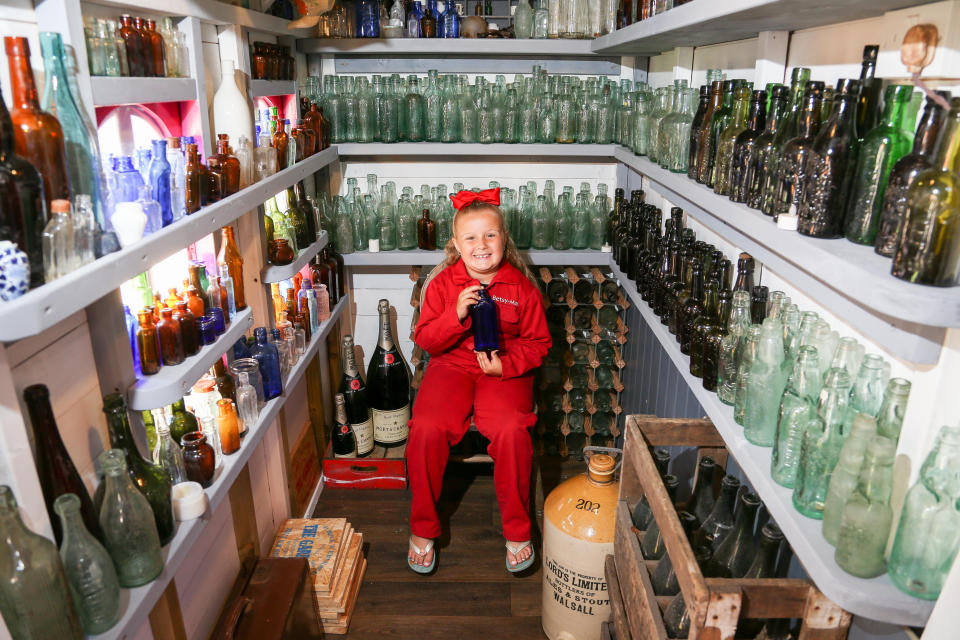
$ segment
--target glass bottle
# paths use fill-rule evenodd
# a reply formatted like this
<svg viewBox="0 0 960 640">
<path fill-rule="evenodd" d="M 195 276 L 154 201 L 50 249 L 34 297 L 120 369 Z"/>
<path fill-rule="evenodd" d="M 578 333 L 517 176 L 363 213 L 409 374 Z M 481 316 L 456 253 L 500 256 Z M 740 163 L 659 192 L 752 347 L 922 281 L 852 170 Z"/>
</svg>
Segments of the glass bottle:
<svg viewBox="0 0 960 640">
<path fill-rule="evenodd" d="M 691 136 L 696 135 L 696 167 L 691 178 L 696 179 L 699 183 L 704 184 L 708 181 L 713 170 L 713 160 L 715 152 L 711 136 L 712 124 L 715 114 L 722 108 L 724 99 L 724 81 L 716 80 L 711 83 L 708 102 L 703 115 L 703 120 L 699 128 L 691 132 Z"/>
<path fill-rule="evenodd" d="M 956 284 L 960 267 L 960 254 L 957 250 L 960 239 L 957 234 L 958 214 L 954 203 L 957 186 L 956 174 L 960 164 L 960 99 L 953 97 L 938 155 L 933 168 L 919 174 L 910 188 L 907 198 L 906 214 L 894 256 L 891 271 L 894 276 L 909 282 L 938 286 L 951 286 Z"/>
<path fill-rule="evenodd" d="M 240 436 L 242 437 L 256 424 L 259 414 L 259 408 L 256 388 L 250 384 L 249 374 L 244 371 L 238 374 L 238 381 L 236 389 L 237 405 L 237 412 L 241 422 L 241 427 Z"/>
<path fill-rule="evenodd" d="M 418 230 L 418 248 L 422 250 L 436 250 L 437 246 L 436 231 L 436 223 L 430 219 L 430 213 L 429 209 L 423 209 L 422 216 L 417 222 Z"/>
<path fill-rule="evenodd" d="M 98 538 L 102 536 L 96 511 L 84 484 L 61 438 L 49 399 L 49 390 L 45 385 L 37 384 L 25 388 L 23 394 L 30 418 L 35 466 L 56 541 L 62 542 L 63 534 L 60 524 L 54 513 L 54 502 L 58 496 L 69 493 L 78 495 L 79 505 L 87 529 Z"/>
<path fill-rule="evenodd" d="M 311 334 L 319 332 L 321 320 L 319 310 L 319 303 L 317 291 L 313 289 L 312 281 L 308 280 L 304 280 L 301 286 L 301 290 L 297 293 L 298 299 L 298 305 L 301 312 L 305 314 L 310 328 Z"/>
<path fill-rule="evenodd" d="M 837 464 L 831 476 L 824 502 L 822 532 L 825 539 L 832 545 L 836 546 L 844 505 L 857 487 L 858 478 L 864 462 L 868 443 L 877 433 L 876 420 L 865 414 L 857 414 L 853 420 L 849 435 L 841 447 Z"/>
<path fill-rule="evenodd" d="M 799 207 L 807 184 L 807 158 L 812 152 L 813 144 L 820 128 L 821 95 L 823 90 L 823 83 L 809 83 L 803 95 L 803 103 L 796 121 L 795 136 L 786 140 L 781 148 L 776 165 L 776 177 L 769 180 L 765 189 L 765 200 L 770 203 L 764 205 L 763 213 L 776 217 L 789 212 L 791 206 Z M 789 126 L 789 119 L 784 126 Z"/>
<path fill-rule="evenodd" d="M 105 632 L 115 625 L 120 615 L 120 595 L 117 574 L 109 554 L 103 546 L 87 529 L 82 518 L 80 498 L 71 493 L 66 493 L 56 499 L 54 508 L 59 518 L 64 535 L 60 550 L 60 556 L 72 598 L 85 634 L 94 635 Z"/>
<path fill-rule="evenodd" d="M 283 387 L 280 372 L 280 363 L 277 348 L 267 342 L 266 329 L 258 326 L 253 330 L 256 342 L 251 348 L 251 356 L 258 361 L 263 382 L 265 400 L 273 399 L 282 393 Z"/>
<path fill-rule="evenodd" d="M 173 309 L 163 308 L 160 313 L 162 318 L 156 326 L 162 361 L 164 366 L 173 366 L 181 363 L 185 360 L 182 333 L 179 322 L 173 319 Z"/>
<path fill-rule="evenodd" d="M 693 514 L 697 519 L 698 523 L 702 523 L 707 519 L 714 507 L 715 501 L 713 490 L 713 479 L 717 469 L 716 463 L 711 456 L 702 456 L 698 464 L 696 477 L 693 490 L 689 500 L 684 504 L 683 508 Z"/>
<path fill-rule="evenodd" d="M 746 129 L 751 103 L 751 90 L 745 86 L 735 89 L 732 108 L 726 125 L 717 137 L 712 182 L 714 192 L 720 195 L 728 195 L 730 183 L 730 170 L 732 158 L 737 136 Z M 763 99 L 764 105 L 766 97 L 764 92 Z"/>
<path fill-rule="evenodd" d="M 911 133 L 902 129 L 902 122 L 913 91 L 913 85 L 890 85 L 885 90 L 883 115 L 880 124 L 866 133 L 861 144 L 854 181 L 851 191 L 845 219 L 845 235 L 848 240 L 861 244 L 873 244 L 878 230 L 879 220 L 889 176 L 895 163 L 910 150 L 912 139 Z"/>
<path fill-rule="evenodd" d="M 172 438 L 170 430 L 174 420 L 172 416 L 167 420 L 162 420 L 156 424 L 157 436 L 157 443 L 154 455 L 156 462 L 164 469 L 172 487 L 187 480 L 182 451 L 180 445 Z"/>
<path fill-rule="evenodd" d="M 232 401 L 227 398 L 221 398 L 217 403 L 217 416 L 216 421 L 221 448 L 223 455 L 229 455 L 239 450 L 240 446 L 240 432 L 238 418 Z"/>
<path fill-rule="evenodd" d="M 145 30 L 150 42 L 149 55 L 145 56 L 145 66 L 150 65 L 153 71 L 150 75 L 158 77 L 162 77 L 166 76 L 165 65 L 164 45 L 163 38 L 156 30 L 156 24 L 154 20 L 150 19 L 144 20 Z"/>
<path fill-rule="evenodd" d="M 50 282 L 71 272 L 77 267 L 76 245 L 74 239 L 74 228 L 70 213 L 70 202 L 66 200 L 53 200 L 51 204 L 51 213 L 50 218 L 42 233 L 43 256 L 44 266 L 44 281 Z"/>
<path fill-rule="evenodd" d="M 119 35 L 124 45 L 125 55 L 128 71 L 125 75 L 133 76 L 137 77 L 146 75 L 144 66 L 145 58 L 144 46 L 141 35 L 138 29 L 134 26 L 134 22 L 131 16 L 125 14 L 120 16 L 120 24 Z"/>
<path fill-rule="evenodd" d="M 720 361 L 724 338 L 728 335 L 728 327 L 733 305 L 733 293 L 729 290 L 725 289 L 720 292 L 717 310 L 710 320 L 702 325 L 703 330 L 701 363 L 700 370 L 703 387 L 707 390 L 717 392 L 718 384 Z M 691 346 L 691 358 L 697 353 L 696 340 Z M 695 373 L 691 365 L 691 373 Z"/>
<path fill-rule="evenodd" d="M 778 139 L 787 123 L 789 114 L 787 101 L 790 89 L 783 85 L 776 85 L 772 89 L 770 96 L 770 104 L 764 131 L 756 138 L 747 161 L 747 174 L 744 180 L 746 187 L 746 195 L 740 190 L 735 194 L 737 198 L 744 196 L 744 200 L 734 200 L 740 202 L 746 202 L 751 208 L 762 209 L 764 205 L 764 195 L 767 183 L 767 177 L 779 160 L 777 147 Z"/>
<path fill-rule="evenodd" d="M 81 640 L 84 634 L 70 595 L 67 578 L 55 545 L 46 538 L 31 531 L 22 522 L 17 503 L 9 486 L 3 485 L 0 489 L 0 529 L 3 533 L 4 545 L 0 558 L 0 612 L 12 638 L 51 638 Z"/>
<path fill-rule="evenodd" d="M 679 583 L 669 555 L 664 554 L 656 566 L 650 578 L 655 596 L 673 596 L 680 592 Z M 691 540 L 697 524 L 695 516 L 685 511 L 681 511 L 677 514 L 686 537 Z"/>
<path fill-rule="evenodd" d="M 842 369 L 830 369 L 827 373 L 819 399 L 816 417 L 809 422 L 802 438 L 801 451 L 793 497 L 794 506 L 803 515 L 816 519 L 821 519 L 831 474 L 837 462 L 845 434 L 841 432 L 846 418 L 851 383 L 849 375 Z"/>
<path fill-rule="evenodd" d="M 727 333 L 723 338 L 720 346 L 718 364 L 717 394 L 720 400 L 727 405 L 734 405 L 737 383 L 738 364 L 741 359 L 745 341 L 750 328 L 750 295 L 745 291 L 734 291 L 733 296 L 733 307 L 727 325 Z"/>
<path fill-rule="evenodd" d="M 877 123 L 882 85 L 882 79 L 875 77 L 876 63 L 879 50 L 879 45 L 866 45 L 863 50 L 861 72 L 859 78 L 861 89 L 858 95 L 856 116 L 857 130 L 861 132 L 866 132 L 873 128 Z"/>
<path fill-rule="evenodd" d="M 744 130 L 735 137 L 730 160 L 729 182 L 728 193 L 733 202 L 746 202 L 754 169 L 752 162 L 757 154 L 757 141 L 763 132 L 766 124 L 767 91 L 757 90 L 751 94 L 748 114 Z"/>
<path fill-rule="evenodd" d="M 162 468 L 147 461 L 141 456 L 132 435 L 128 421 L 126 404 L 121 395 L 117 393 L 111 393 L 104 397 L 103 411 L 107 416 L 108 429 L 111 446 L 124 452 L 126 456 L 128 474 L 131 480 L 148 501 L 153 513 L 161 544 L 165 545 L 172 539 L 175 532 L 175 525 L 170 494 L 171 486 L 165 472 Z M 94 504 L 101 507 L 101 525 L 103 522 L 103 490 L 107 488 L 102 482 L 94 497 Z"/>
<path fill-rule="evenodd" d="M 65 138 L 61 125 L 55 117 L 41 110 L 32 70 L 29 61 L 29 45 L 26 38 L 5 36 L 4 40 L 12 88 L 10 116 L 12 120 L 16 153 L 32 164 L 43 178 L 43 194 L 48 208 L 53 200 L 70 198 L 69 186 L 64 148 Z"/>
<path fill-rule="evenodd" d="M 756 549 L 753 533 L 757 512 L 761 504 L 759 497 L 754 493 L 746 491 L 739 496 L 739 503 L 733 528 L 720 542 L 715 544 L 714 552 L 707 564 L 706 573 L 712 577 L 731 578 L 743 578 L 753 563 Z"/>
<path fill-rule="evenodd" d="M 722 479 L 720 494 L 708 516 L 700 523 L 693 536 L 689 538 L 691 546 L 695 550 L 705 547 L 712 554 L 714 548 L 732 531 L 734 524 L 734 513 L 741 484 L 738 478 L 732 475 L 727 475 Z"/>
<path fill-rule="evenodd" d="M 693 329 L 693 323 L 697 316 L 704 310 L 703 301 L 704 296 L 703 277 L 703 268 L 698 260 L 693 260 L 691 283 L 688 296 L 678 300 L 677 305 L 676 335 L 682 353 L 689 355 L 691 351 L 691 344 Z"/>
<path fill-rule="evenodd" d="M 789 382 L 781 398 L 771 461 L 771 476 L 780 485 L 792 489 L 795 483 L 803 436 L 806 427 L 816 411 L 816 400 L 820 392 L 821 382 L 818 353 L 815 347 L 807 345 L 800 347 Z"/>
<path fill-rule="evenodd" d="M 644 494 L 631 511 L 631 519 L 634 525 L 638 530 L 645 531 L 653 518 L 653 514 L 646 496 Z M 663 480 L 668 474 L 668 469 L 671 458 L 668 449 L 658 448 L 653 450 L 652 456 L 659 475 Z"/>
<path fill-rule="evenodd" d="M 646 560 L 659 560 L 665 555 L 666 551 L 659 525 L 655 519 L 651 517 L 641 542 L 641 553 Z M 678 478 L 670 473 L 663 476 L 664 485 L 671 503 L 675 502 L 675 497 L 679 482 Z M 569 415 L 578 415 L 574 413 Z"/>
<path fill-rule="evenodd" d="M 778 420 L 778 412 L 786 381 L 782 371 L 782 362 L 784 358 L 783 333 L 782 324 L 779 319 L 767 317 L 763 322 L 756 357 L 751 366 L 746 390 L 747 398 L 745 413 L 744 434 L 747 440 L 753 444 L 766 447 L 773 446 L 776 440 L 776 431 Z"/>
<path fill-rule="evenodd" d="M 208 444 L 205 434 L 198 430 L 184 435 L 182 440 L 184 463 L 186 473 L 188 480 L 197 482 L 206 488 L 211 485 L 215 471 L 215 452 L 212 446 Z"/>
<path fill-rule="evenodd" d="M 860 86 L 858 81 L 841 81 L 834 99 L 833 110 L 829 119 L 818 132 L 805 162 L 806 186 L 798 206 L 798 232 L 804 235 L 820 238 L 833 238 L 842 236 L 845 210 L 853 183 L 860 144 L 856 127 L 856 110 Z"/>
<path fill-rule="evenodd" d="M 875 354 L 867 354 L 862 360 L 850 393 L 847 424 L 851 422 L 854 415 L 861 412 L 872 416 L 876 416 L 883 402 L 884 392 L 889 378 L 890 366 L 883 358 Z"/>
<path fill-rule="evenodd" d="M 893 466 L 896 447 L 895 443 L 881 436 L 874 436 L 867 445 L 866 454 L 856 489 L 846 503 L 843 509 L 835 556 L 836 563 L 848 573 L 863 578 L 871 578 L 884 574 L 886 567 L 884 556 L 893 516 L 890 502 L 893 480 Z"/>
<path fill-rule="evenodd" d="M 100 520 L 105 537 L 105 545 L 115 565 L 120 586 L 131 588 L 150 582 L 160 574 L 163 568 L 163 558 L 161 554 L 161 545 L 150 504 L 141 492 L 136 489 L 128 473 L 126 458 L 122 450 L 114 448 L 103 452 L 98 459 L 105 476 L 104 481 L 105 488 Z M 166 491 L 169 499 L 169 483 Z"/>
<path fill-rule="evenodd" d="M 888 382 L 883 398 L 883 402 L 876 416 L 877 420 L 877 430 L 878 434 L 892 440 L 896 444 L 899 440 L 900 434 L 910 391 L 912 386 L 911 382 L 903 378 L 891 378 Z"/>
<path fill-rule="evenodd" d="M 743 342 L 742 350 L 738 355 L 737 363 L 736 388 L 734 399 L 734 420 L 742 426 L 746 424 L 746 412 L 749 399 L 747 392 L 749 385 L 749 378 L 753 364 L 756 359 L 761 333 L 761 326 L 757 324 L 751 324 Z"/>
<path fill-rule="evenodd" d="M 161 358 L 159 346 L 158 330 L 155 324 L 152 307 L 147 307 L 137 313 L 139 325 L 137 331 L 137 347 L 141 372 L 145 375 L 153 375 L 159 371 L 161 364 Z"/>
<path fill-rule="evenodd" d="M 397 219 L 396 223 L 397 231 L 397 248 L 401 250 L 411 250 L 417 248 L 417 220 L 415 205 L 411 200 L 408 194 L 403 194 L 397 208 Z"/>
</svg>

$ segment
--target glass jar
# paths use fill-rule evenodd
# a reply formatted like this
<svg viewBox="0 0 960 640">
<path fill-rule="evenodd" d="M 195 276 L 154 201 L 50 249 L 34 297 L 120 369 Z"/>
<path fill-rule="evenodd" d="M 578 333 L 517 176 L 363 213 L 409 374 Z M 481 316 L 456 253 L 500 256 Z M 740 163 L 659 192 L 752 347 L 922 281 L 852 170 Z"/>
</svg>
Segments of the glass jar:
<svg viewBox="0 0 960 640">
<path fill-rule="evenodd" d="M 254 358 L 236 358 L 229 366 L 229 370 L 238 381 L 242 374 L 247 374 L 248 384 L 254 387 L 260 408 L 265 404 L 265 402 L 262 379 L 260 373 L 259 365 Z"/>
<path fill-rule="evenodd" d="M 205 488 L 211 485 L 215 470 L 215 452 L 201 431 L 184 434 L 182 439 L 184 464 L 188 479 L 199 483 Z"/>
</svg>

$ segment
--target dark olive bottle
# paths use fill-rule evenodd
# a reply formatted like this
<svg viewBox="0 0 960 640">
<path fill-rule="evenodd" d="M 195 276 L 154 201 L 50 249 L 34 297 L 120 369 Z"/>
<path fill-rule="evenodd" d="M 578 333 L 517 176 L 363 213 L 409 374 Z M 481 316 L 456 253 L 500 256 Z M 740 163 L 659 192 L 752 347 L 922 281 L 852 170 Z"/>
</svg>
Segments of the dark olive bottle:
<svg viewBox="0 0 960 640">
<path fill-rule="evenodd" d="M 866 45 L 863 50 L 861 71 L 859 79 L 860 89 L 857 101 L 856 120 L 858 132 L 862 135 L 877 125 L 880 114 L 880 99 L 883 88 L 882 79 L 875 77 L 876 66 L 879 49 L 879 45 Z"/>
<path fill-rule="evenodd" d="M 807 157 L 811 154 L 815 138 L 820 127 L 820 91 L 812 83 L 808 83 L 808 88 L 804 94 L 803 103 L 798 122 L 797 135 L 785 143 L 779 155 L 776 179 L 769 185 L 773 190 L 771 206 L 763 208 L 764 213 L 775 217 L 783 213 L 789 213 L 791 206 L 799 208 L 806 184 Z"/>
<path fill-rule="evenodd" d="M 752 167 L 751 162 L 755 155 L 757 140 L 764 131 L 767 115 L 766 111 L 767 97 L 766 91 L 756 90 L 751 93 L 746 129 L 736 137 L 730 164 L 730 173 L 728 191 L 730 199 L 735 202 L 746 202 L 750 184 Z"/>
<path fill-rule="evenodd" d="M 119 393 L 111 393 L 104 397 L 103 410 L 107 417 L 110 447 L 123 450 L 127 461 L 127 470 L 133 483 L 147 499 L 153 512 L 159 534 L 161 545 L 166 545 L 175 535 L 175 523 L 172 508 L 170 479 L 164 469 L 145 460 L 141 455 L 132 434 L 128 420 L 126 403 Z M 101 482 L 94 496 L 94 502 L 98 512 L 103 501 L 105 482 Z"/>
<path fill-rule="evenodd" d="M 719 542 L 714 542 L 714 552 L 707 564 L 706 575 L 711 577 L 730 578 L 740 578 L 744 576 L 754 560 L 756 548 L 753 532 L 757 513 L 761 503 L 760 498 L 751 492 L 743 492 L 740 496 L 735 522 L 732 530 Z"/>
<path fill-rule="evenodd" d="M 436 223 L 430 217 L 430 213 L 429 209 L 423 209 L 421 218 L 418 222 L 418 248 L 422 250 L 436 250 Z"/>
<path fill-rule="evenodd" d="M 762 285 L 758 285 L 753 287 L 751 294 L 751 324 L 762 324 L 767 315 L 768 300 L 769 296 L 769 291 L 768 287 Z"/>
<path fill-rule="evenodd" d="M 687 177 L 695 180 L 697 177 L 697 165 L 699 154 L 699 145 L 701 138 L 701 132 L 709 113 L 711 113 L 711 86 L 705 84 L 700 87 L 698 107 L 694 115 L 691 125 L 688 150 L 688 160 Z M 721 81 L 714 81 L 715 84 Z"/>
<path fill-rule="evenodd" d="M 673 596 L 680 592 L 679 583 L 669 555 L 665 554 L 656 566 L 651 577 L 651 582 L 655 596 Z M 689 541 L 692 537 L 697 525 L 696 517 L 685 511 L 679 511 L 678 515 L 685 534 Z"/>
<path fill-rule="evenodd" d="M 698 260 L 694 260 L 692 270 L 692 281 L 689 295 L 678 304 L 677 325 L 677 336 L 680 347 L 682 353 L 689 355 L 691 350 L 691 345 L 694 322 L 699 315 L 704 311 L 704 292 L 703 269 Z"/>
<path fill-rule="evenodd" d="M 744 576 L 745 579 L 763 579 L 775 577 L 778 560 L 781 550 L 784 545 L 784 535 L 775 522 L 768 522 L 762 526 L 760 532 L 758 549 L 754 559 Z M 741 620 L 737 626 L 737 634 L 747 638 L 757 637 L 767 621 L 763 619 L 752 618 Z"/>
<path fill-rule="evenodd" d="M 644 534 L 641 544 L 641 551 L 644 558 L 648 560 L 657 560 L 664 556 L 666 550 L 658 523 L 655 519 L 651 518 Z M 675 497 L 679 482 L 678 478 L 670 473 L 663 477 L 666 492 L 670 498 L 671 502 L 675 502 Z"/>
<path fill-rule="evenodd" d="M 186 409 L 184 401 L 182 397 L 171 405 L 171 411 L 173 419 L 170 425 L 171 436 L 180 444 L 182 439 L 185 434 L 201 430 L 195 416 Z"/>
<path fill-rule="evenodd" d="M 698 464 L 697 473 L 694 488 L 690 498 L 682 507 L 697 516 L 698 522 L 702 522 L 708 517 L 714 506 L 715 502 L 713 487 L 713 478 L 718 466 L 712 457 L 703 455 Z"/>
<path fill-rule="evenodd" d="M 711 134 L 713 121 L 716 114 L 723 106 L 726 82 L 717 79 L 711 84 L 710 97 L 708 105 L 703 117 L 703 122 L 697 133 L 698 138 L 697 146 L 696 174 L 695 179 L 702 184 L 707 184 L 713 170 L 713 150 Z M 732 97 L 732 84 L 730 89 Z"/>
<path fill-rule="evenodd" d="M 717 154 L 719 147 L 720 136 L 730 123 L 733 116 L 735 90 L 741 86 L 743 80 L 726 80 L 723 84 L 723 103 L 714 113 L 710 124 L 709 145 L 706 151 L 710 174 L 706 178 L 704 184 L 712 189 L 715 183 Z"/>
<path fill-rule="evenodd" d="M 61 438 L 50 402 L 49 391 L 44 384 L 35 384 L 24 389 L 24 401 L 27 406 L 31 424 L 35 466 L 56 540 L 59 544 L 63 539 L 62 524 L 54 509 L 54 502 L 58 496 L 69 493 L 76 494 L 80 500 L 80 510 L 85 526 L 95 537 L 103 539 L 98 514 L 83 482 Z"/>
<path fill-rule="evenodd" d="M 689 370 L 691 374 L 697 377 L 701 377 L 703 373 L 703 359 L 707 336 L 718 323 L 717 316 L 719 309 L 719 284 L 717 280 L 712 279 L 704 286 L 703 307 L 702 311 L 693 320 L 689 336 L 690 342 L 689 348 L 690 360 Z"/>
<path fill-rule="evenodd" d="M 777 160 L 777 137 L 788 116 L 787 103 L 789 88 L 783 85 L 777 85 L 772 88 L 764 131 L 755 139 L 747 164 L 747 174 L 745 178 L 746 188 L 745 202 L 752 208 L 757 209 L 762 208 L 766 176 L 771 167 Z M 739 190 L 735 189 L 731 195 L 732 199 L 734 195 L 741 196 Z"/>
<path fill-rule="evenodd" d="M 822 95 L 824 86 L 823 82 L 816 81 L 811 83 L 809 79 L 811 69 L 803 68 L 793 68 L 789 102 L 783 118 L 783 122 L 779 125 L 772 144 L 772 152 L 763 179 L 763 192 L 761 200 L 760 209 L 765 215 L 775 216 L 775 211 L 779 174 L 779 166 L 786 144 L 798 135 L 801 116 L 807 89 Z"/>
<path fill-rule="evenodd" d="M 880 214 L 879 228 L 874 246 L 876 253 L 891 258 L 895 252 L 907 206 L 907 197 L 910 187 L 920 173 L 932 167 L 943 136 L 946 112 L 938 103 L 928 97 L 915 135 L 912 152 L 898 160 L 891 171 Z M 944 98 L 950 100 L 949 92 L 937 91 Z"/>
<path fill-rule="evenodd" d="M 829 119 L 819 130 L 809 153 L 805 159 L 805 177 L 806 183 L 798 208 L 798 232 L 804 235 L 820 238 L 834 238 L 842 236 L 846 207 L 855 176 L 859 144 L 856 122 L 856 110 L 860 87 L 858 81 L 840 81 L 834 101 L 834 110 Z"/>
<path fill-rule="evenodd" d="M 670 332 L 676 336 L 679 332 L 678 323 L 680 303 L 689 295 L 689 289 L 692 282 L 692 273 L 693 264 L 692 251 L 688 246 L 684 246 L 679 253 L 679 271 L 676 278 L 671 281 L 666 293 L 666 311 L 661 317 L 661 322 L 669 327 Z"/>
<path fill-rule="evenodd" d="M 744 252 L 739 254 L 737 266 L 737 276 L 732 291 L 745 291 L 751 294 L 754 284 L 754 276 L 755 264 L 754 260 L 750 254 Z"/>
<path fill-rule="evenodd" d="M 690 626 L 690 616 L 681 591 L 673 597 L 663 614 L 663 622 L 668 638 L 688 638 Z M 694 549 L 694 558 L 702 573 L 709 562 L 710 553 L 706 548 Z"/>
<path fill-rule="evenodd" d="M 653 516 L 646 497 L 644 494 L 631 511 L 631 518 L 634 525 L 638 530 L 646 530 Z M 671 457 L 667 449 L 658 448 L 653 451 L 653 455 L 654 463 L 658 471 L 661 478 L 665 478 L 668 473 L 668 468 Z"/>
<path fill-rule="evenodd" d="M 654 283 L 654 301 L 653 312 L 662 319 L 667 316 L 668 306 L 668 290 L 679 277 L 680 273 L 680 250 L 679 243 L 670 243 L 665 246 L 659 268 L 659 274 Z"/>
<path fill-rule="evenodd" d="M 712 555 L 713 550 L 726 536 L 732 529 L 734 525 L 734 514 L 741 483 L 737 477 L 729 474 L 722 479 L 720 494 L 708 516 L 700 523 L 691 540 L 691 546 L 695 549 L 706 547 Z"/>
<path fill-rule="evenodd" d="M 710 391 L 716 391 L 719 372 L 719 363 L 722 341 L 729 331 L 727 327 L 732 307 L 732 291 L 724 289 L 720 292 L 716 322 L 706 332 L 704 338 L 701 373 L 704 388 Z"/>
</svg>

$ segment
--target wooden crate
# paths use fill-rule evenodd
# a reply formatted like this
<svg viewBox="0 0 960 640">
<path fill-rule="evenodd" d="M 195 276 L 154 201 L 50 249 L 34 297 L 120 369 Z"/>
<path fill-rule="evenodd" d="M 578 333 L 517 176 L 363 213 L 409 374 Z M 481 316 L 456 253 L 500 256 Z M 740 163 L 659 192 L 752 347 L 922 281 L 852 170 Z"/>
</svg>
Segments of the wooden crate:
<svg viewBox="0 0 960 640">
<path fill-rule="evenodd" d="M 630 509 L 645 495 L 661 532 L 691 618 L 690 639 L 733 640 L 740 618 L 797 618 L 803 620 L 799 640 L 843 640 L 847 635 L 852 616 L 826 598 L 810 581 L 794 579 L 764 579 L 758 580 L 705 578 L 694 559 L 694 554 L 654 463 L 650 448 L 669 446 L 698 447 L 698 458 L 709 454 L 723 467 L 727 458 L 723 440 L 710 421 L 705 419 L 661 419 L 654 416 L 632 415 L 626 418 L 624 451 L 616 519 L 615 552 L 610 570 L 616 574 L 610 588 L 621 597 L 621 605 L 611 607 L 618 639 L 664 640 L 668 638 L 661 615 L 671 598 L 654 596 L 650 576 L 655 562 L 644 562 L 637 531 L 632 524 Z"/>
</svg>

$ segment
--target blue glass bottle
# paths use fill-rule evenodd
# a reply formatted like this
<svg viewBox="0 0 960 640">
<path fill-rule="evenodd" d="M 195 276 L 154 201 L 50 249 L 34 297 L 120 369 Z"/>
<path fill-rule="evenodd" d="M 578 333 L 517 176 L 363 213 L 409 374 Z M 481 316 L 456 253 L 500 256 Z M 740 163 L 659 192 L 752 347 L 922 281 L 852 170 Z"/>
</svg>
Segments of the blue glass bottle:
<svg viewBox="0 0 960 640">
<path fill-rule="evenodd" d="M 407 17 L 407 37 L 412 38 L 420 38 L 420 21 L 424 14 L 423 3 L 419 0 L 414 0 L 413 5 Z"/>
<path fill-rule="evenodd" d="M 255 344 L 250 348 L 251 356 L 257 360 L 263 382 L 265 401 L 279 396 L 283 392 L 280 371 L 279 353 L 276 347 L 267 341 L 266 328 L 258 327 L 254 329 Z"/>
<path fill-rule="evenodd" d="M 460 38 L 460 17 L 453 2 L 447 2 L 445 11 L 438 20 L 438 35 L 442 38 Z"/>
<path fill-rule="evenodd" d="M 139 190 L 145 183 L 141 175 L 134 167 L 130 156 L 121 156 L 118 160 L 116 170 L 115 180 L 116 192 L 114 198 L 115 202 L 135 202 L 139 197 Z"/>
<path fill-rule="evenodd" d="M 142 378 L 142 373 L 140 367 L 140 361 L 136 336 L 138 324 L 137 320 L 131 312 L 127 305 L 123 305 L 124 314 L 133 360 L 134 373 L 137 378 Z"/>
<path fill-rule="evenodd" d="M 358 0 L 356 3 L 356 36 L 359 38 L 381 38 L 380 23 L 379 0 Z"/>
<path fill-rule="evenodd" d="M 152 156 L 148 173 L 148 180 L 151 187 L 153 200 L 159 203 L 161 212 L 162 226 L 167 226 L 173 222 L 173 215 L 171 203 L 171 167 L 166 157 L 166 149 L 167 143 L 165 139 L 161 139 L 152 141 Z"/>
<path fill-rule="evenodd" d="M 233 346 L 233 354 L 234 360 L 251 357 L 251 353 L 246 337 L 240 337 Z"/>
<path fill-rule="evenodd" d="M 146 183 L 149 179 L 149 168 L 152 158 L 152 153 L 151 149 L 144 147 L 136 149 L 136 161 L 135 166 Z"/>
<path fill-rule="evenodd" d="M 474 338 L 474 351 L 491 351 L 500 349 L 498 314 L 496 304 L 487 291 L 487 285 L 480 285 L 483 287 L 477 292 L 478 302 L 472 306 L 470 311 Z"/>
</svg>

